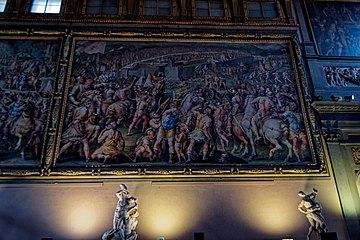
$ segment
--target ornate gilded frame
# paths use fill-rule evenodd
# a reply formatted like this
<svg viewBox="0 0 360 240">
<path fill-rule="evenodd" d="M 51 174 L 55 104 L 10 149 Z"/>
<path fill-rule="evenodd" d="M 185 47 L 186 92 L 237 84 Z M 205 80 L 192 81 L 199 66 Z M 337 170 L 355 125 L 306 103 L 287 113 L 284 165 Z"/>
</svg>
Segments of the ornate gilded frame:
<svg viewBox="0 0 360 240">
<path fill-rule="evenodd" d="M 39 176 L 48 152 L 49 147 L 56 134 L 56 125 L 53 125 L 54 111 L 54 107 L 57 103 L 57 99 L 61 98 L 57 90 L 60 85 L 59 80 L 64 73 L 62 50 L 64 46 L 64 34 L 59 32 L 54 32 L 50 34 L 41 32 L 37 33 L 29 30 L 27 31 L 21 31 L 1 32 L 0 40 L 3 47 L 13 43 L 12 49 L 4 49 L 2 59 L 2 73 L 3 75 L 1 87 L 2 101 L 1 105 L 2 109 L 9 112 L 9 116 L 3 120 L 2 130 L 1 151 L 7 153 L 1 156 L 1 160 L 7 162 L 0 165 L 0 174 L 4 177 L 31 176 Z M 23 142 L 19 145 L 20 139 L 11 132 L 16 122 L 18 116 L 11 116 L 11 107 L 19 101 L 23 103 L 32 103 L 40 112 L 44 112 L 41 121 L 35 120 L 40 123 L 41 130 L 37 133 L 36 140 L 33 138 L 37 145 L 37 156 L 29 156 L 29 143 Z M 34 89 L 20 88 L 25 86 L 21 79 L 22 74 L 33 75 L 40 80 L 40 85 Z M 32 46 L 33 44 L 38 45 L 47 43 L 46 55 L 42 60 L 42 53 L 32 53 L 41 49 Z M 41 72 L 37 67 L 43 66 L 45 61 L 54 65 L 44 67 L 43 77 L 41 80 L 40 76 Z M 27 71 L 21 72 L 19 64 L 27 65 Z M 41 101 L 36 103 L 35 99 L 30 97 L 33 93 Z M 8 59 L 15 59 L 10 66 Z M 14 75 L 11 80 L 9 77 L 9 72 Z M 33 114 L 34 109 L 32 107 L 29 114 Z M 18 54 L 30 54 L 27 56 L 22 56 Z M 31 164 L 25 163 L 31 159 Z M 39 107 L 42 100 L 44 105 Z M 24 45 L 23 50 L 19 45 Z M 14 55 L 8 55 L 10 51 Z M 10 102 L 4 102 L 7 98 Z M 32 125 L 31 129 L 37 128 Z M 44 80 L 48 81 L 46 86 Z M 2 117 L 7 114 L 2 113 Z M 24 137 L 28 133 L 23 133 Z M 15 77 L 18 79 L 16 84 Z M 14 118 L 11 122 L 10 117 Z M 27 123 L 25 121 L 25 128 Z"/>
<path fill-rule="evenodd" d="M 46 143 L 43 148 L 43 152 L 41 164 L 38 169 L 34 170 L 23 168 L 10 168 L 1 170 L 2 177 L 23 177 L 30 176 L 34 178 L 49 179 L 60 177 L 75 178 L 159 178 L 163 179 L 182 178 L 223 178 L 227 179 L 253 177 L 271 177 L 282 176 L 289 177 L 313 175 L 318 176 L 329 176 L 327 159 L 329 159 L 323 137 L 320 133 L 316 115 L 310 105 L 310 94 L 307 89 L 308 83 L 304 73 L 298 44 L 296 38 L 283 35 L 276 36 L 272 35 L 266 36 L 227 34 L 188 34 L 160 33 L 156 34 L 144 33 L 107 33 L 85 32 L 77 33 L 67 32 L 65 33 L 55 33 L 53 37 L 62 39 L 61 52 L 58 64 L 56 87 L 52 96 L 51 109 L 47 122 Z M 296 91 L 299 96 L 300 103 L 305 129 L 309 142 L 309 147 L 313 160 L 311 164 L 289 165 L 279 165 L 275 164 L 246 166 L 242 164 L 221 164 L 205 165 L 195 164 L 168 165 L 157 167 L 150 164 L 129 164 L 125 166 L 111 164 L 103 165 L 90 163 L 79 166 L 69 166 L 57 164 L 61 143 L 61 136 L 64 126 L 66 104 L 70 81 L 72 74 L 75 47 L 77 41 L 118 41 L 133 42 L 146 41 L 180 43 L 184 42 L 188 43 L 195 42 L 236 44 L 240 43 L 269 44 L 287 44 L 294 72 Z"/>
</svg>

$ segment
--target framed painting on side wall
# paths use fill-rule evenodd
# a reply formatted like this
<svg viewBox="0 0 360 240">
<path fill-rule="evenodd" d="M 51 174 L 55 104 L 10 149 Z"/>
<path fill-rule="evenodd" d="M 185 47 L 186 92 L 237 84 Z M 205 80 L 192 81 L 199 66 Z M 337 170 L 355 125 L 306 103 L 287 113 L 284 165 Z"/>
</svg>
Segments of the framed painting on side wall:
<svg viewBox="0 0 360 240">
<path fill-rule="evenodd" d="M 306 1 L 306 4 L 310 21 L 312 26 L 314 37 L 315 38 L 319 55 L 328 56 L 345 56 L 360 57 L 360 3 L 356 1 L 351 2 L 351 1 L 346 2 L 342 1 Z"/>
<path fill-rule="evenodd" d="M 40 167 L 44 153 L 44 142 L 47 130 L 51 102 L 59 59 L 59 55 L 61 44 L 61 39 L 54 37 L 43 38 L 37 37 L 23 37 L 16 36 L 12 37 L 1 37 L 0 40 L 0 142 L 0 168 L 3 170 L 8 168 L 33 167 Z"/>
<path fill-rule="evenodd" d="M 103 174 L 137 175 L 141 173 L 153 175 L 169 174 L 173 175 L 198 174 L 273 173 L 280 171 L 287 173 L 324 172 L 324 158 L 322 142 L 312 134 L 317 128 L 313 114 L 304 100 L 306 83 L 296 66 L 298 58 L 293 41 L 289 39 L 256 41 L 246 40 L 187 39 L 174 41 L 170 39 L 153 38 L 99 39 L 87 37 L 74 37 L 69 74 L 66 86 L 65 100 L 57 145 L 57 153 L 53 163 L 53 173 L 74 169 L 90 170 Z"/>
</svg>

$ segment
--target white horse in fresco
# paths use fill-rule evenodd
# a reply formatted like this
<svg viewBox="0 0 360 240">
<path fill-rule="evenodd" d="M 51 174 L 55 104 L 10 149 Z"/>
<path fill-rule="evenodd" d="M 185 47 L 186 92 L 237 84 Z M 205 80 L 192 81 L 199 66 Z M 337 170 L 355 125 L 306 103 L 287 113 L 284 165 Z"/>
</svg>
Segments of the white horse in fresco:
<svg viewBox="0 0 360 240">
<path fill-rule="evenodd" d="M 262 121 L 262 127 L 259 132 L 263 137 L 275 146 L 274 148 L 270 149 L 269 155 L 269 159 L 273 157 L 275 152 L 282 149 L 282 147 L 280 143 L 284 144 L 288 149 L 288 153 L 285 159 L 285 161 L 287 161 L 292 158 L 293 154 L 292 145 L 289 141 L 288 139 L 289 135 L 289 128 L 287 124 L 282 120 L 280 119 L 270 118 Z"/>
<path fill-rule="evenodd" d="M 271 158 L 274 156 L 275 152 L 282 149 L 281 143 L 287 147 L 288 151 L 287 155 L 284 161 L 287 161 L 292 158 L 293 154 L 292 146 L 288 139 L 289 133 L 289 128 L 287 124 L 281 119 L 273 118 L 268 117 L 261 120 L 259 132 L 260 136 L 261 136 L 275 146 L 270 149 L 268 157 Z M 251 120 L 257 111 L 251 103 L 255 98 L 256 96 L 252 95 L 248 95 L 245 100 L 244 106 L 245 106 L 244 116 L 241 122 L 241 126 L 244 132 L 248 138 L 251 146 L 252 150 L 250 157 L 251 159 L 257 155 L 253 131 L 251 125 Z"/>
</svg>

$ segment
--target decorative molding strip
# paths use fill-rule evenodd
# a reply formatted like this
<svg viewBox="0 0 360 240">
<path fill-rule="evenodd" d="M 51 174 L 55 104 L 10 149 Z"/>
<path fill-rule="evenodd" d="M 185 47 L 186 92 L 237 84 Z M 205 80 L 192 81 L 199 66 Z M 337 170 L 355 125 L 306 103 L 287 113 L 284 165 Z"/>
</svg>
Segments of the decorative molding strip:
<svg viewBox="0 0 360 240">
<path fill-rule="evenodd" d="M 233 177 L 256 176 L 270 174 L 268 175 L 305 174 L 328 174 L 326 168 L 305 168 L 293 169 L 289 166 L 285 169 L 281 167 L 275 167 L 272 169 L 249 169 L 231 168 L 213 169 L 209 168 L 199 169 L 193 169 L 189 167 L 185 167 L 182 169 L 167 169 L 149 170 L 145 168 L 139 168 L 136 170 L 118 170 L 100 169 L 93 166 L 92 171 L 74 170 L 46 171 L 45 169 L 42 174 L 39 175 L 42 177 L 57 177 L 61 176 L 72 177 L 96 177 L 100 178 L 115 177 L 119 176 L 124 177 L 129 177 L 133 178 L 140 177 L 140 178 L 145 177 L 156 178 L 170 176 L 173 178 L 185 178 L 187 174 L 194 178 L 216 176 L 224 176 Z"/>
<path fill-rule="evenodd" d="M 350 113 L 359 114 L 360 112 L 360 102 L 328 102 L 314 101 L 311 105 L 319 114 L 334 113 L 339 113 L 337 114 L 346 113 Z"/>
<path fill-rule="evenodd" d="M 0 176 L 3 177 L 37 177 L 41 175 L 39 171 L 35 170 L 29 171 L 31 170 L 21 170 L 7 171 L 9 170 L 4 171 L 3 169 L 0 169 Z"/>
<path fill-rule="evenodd" d="M 14 18 L 10 21 L 18 23 L 41 22 L 45 22 L 49 23 L 53 22 L 60 23 L 58 22 L 65 23 L 113 23 L 118 24 L 116 23 L 123 24 L 160 24 L 165 25 L 163 24 L 178 25 L 201 25 L 224 26 L 274 26 L 295 27 L 300 26 L 297 24 L 281 22 L 272 21 L 266 22 L 262 22 L 258 21 L 241 23 L 237 22 L 235 23 L 226 21 L 212 21 L 208 19 L 201 21 L 195 19 L 192 21 L 182 21 L 174 20 L 168 19 L 170 20 L 150 19 L 133 20 L 121 19 L 113 19 L 91 18 L 75 19 L 57 18 L 29 17 L 25 19 L 24 18 L 20 19 Z M 9 21 L 8 17 L 5 16 L 0 18 L 0 21 Z"/>
</svg>

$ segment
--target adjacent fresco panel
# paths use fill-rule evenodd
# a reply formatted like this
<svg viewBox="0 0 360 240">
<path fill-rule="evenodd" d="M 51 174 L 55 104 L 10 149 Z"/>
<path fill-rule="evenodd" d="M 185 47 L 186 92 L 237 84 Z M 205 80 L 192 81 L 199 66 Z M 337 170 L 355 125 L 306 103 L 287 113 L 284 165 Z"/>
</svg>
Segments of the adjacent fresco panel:
<svg viewBox="0 0 360 240">
<path fill-rule="evenodd" d="M 328 2 L 308 1 L 307 4 L 309 14 L 318 49 L 320 55 L 329 56 L 360 56 L 360 3 L 356 2 Z"/>
<path fill-rule="evenodd" d="M 306 165 L 315 163 L 303 119 L 303 108 L 298 91 L 298 82 L 293 66 L 289 43 L 285 42 L 185 42 L 141 41 L 115 41 L 87 40 L 77 39 L 75 43 L 72 66 L 72 72 L 69 78 L 66 106 L 56 166 L 83 166 L 87 165 L 124 166 L 138 166 L 145 165 L 149 167 L 194 165 L 219 166 L 225 165 L 258 166 Z"/>
<path fill-rule="evenodd" d="M 45 133 L 45 128 L 49 112 L 50 100 L 52 95 L 56 72 L 60 45 L 60 41 L 41 39 L 28 40 L 8 39 L 0 39 L 0 157 L 0 166 L 18 166 L 39 165 L 41 156 L 41 151 Z"/>
</svg>

